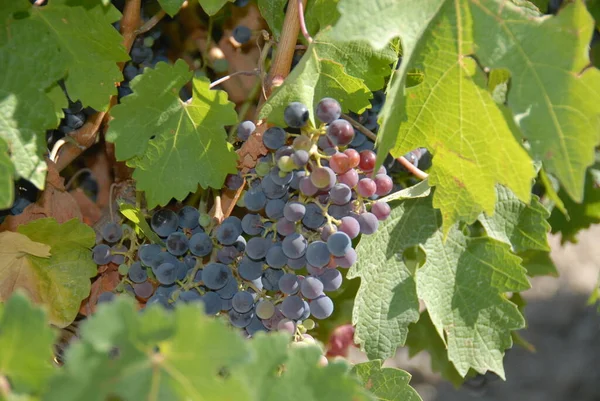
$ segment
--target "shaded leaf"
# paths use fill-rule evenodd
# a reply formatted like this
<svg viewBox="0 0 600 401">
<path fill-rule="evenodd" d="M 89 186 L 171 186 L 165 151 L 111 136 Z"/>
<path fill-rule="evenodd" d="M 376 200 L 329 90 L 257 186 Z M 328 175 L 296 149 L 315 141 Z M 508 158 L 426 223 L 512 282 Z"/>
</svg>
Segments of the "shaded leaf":
<svg viewBox="0 0 600 401">
<path fill-rule="evenodd" d="M 179 12 L 179 11 L 185 0 L 159 0 L 159 3 L 162 8 L 166 13 L 172 17 Z"/>
<path fill-rule="evenodd" d="M 421 398 L 415 390 L 409 384 L 411 376 L 408 372 L 394 368 L 383 368 L 381 359 L 357 364 L 351 369 L 360 379 L 364 387 L 375 395 L 379 401 L 421 401 Z"/>
<path fill-rule="evenodd" d="M 55 337 L 53 330 L 48 326 L 46 313 L 40 308 L 32 305 L 23 293 L 17 292 L 7 300 L 4 304 L 0 304 L 0 374 L 10 380 L 12 391 L 36 393 L 40 391 L 54 371 L 51 361 L 53 353 L 52 348 Z"/>
<path fill-rule="evenodd" d="M 212 16 L 219 12 L 224 5 L 228 2 L 232 2 L 235 0 L 198 0 L 199 3 L 204 11 L 210 16 Z"/>
</svg>

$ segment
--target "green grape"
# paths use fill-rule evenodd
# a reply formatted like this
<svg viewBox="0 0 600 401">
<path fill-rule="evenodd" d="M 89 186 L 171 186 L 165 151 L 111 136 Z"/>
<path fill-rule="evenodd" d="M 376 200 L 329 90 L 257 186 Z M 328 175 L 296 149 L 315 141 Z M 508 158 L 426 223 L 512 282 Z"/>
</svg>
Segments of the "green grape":
<svg viewBox="0 0 600 401">
<path fill-rule="evenodd" d="M 297 167 L 293 161 L 290 156 L 282 156 L 278 161 L 278 166 L 280 170 L 280 176 L 282 172 L 284 174 L 281 176 L 285 176 L 285 172 L 286 173 L 293 171 Z"/>
<path fill-rule="evenodd" d="M 211 219 L 210 215 L 209 215 L 205 213 L 201 213 L 199 217 L 199 225 L 205 228 L 206 226 L 207 228 L 210 224 L 212 219 Z"/>
<path fill-rule="evenodd" d="M 259 161 L 256 166 L 255 169 L 258 176 L 263 177 L 264 177 L 270 173 L 271 167 L 270 163 L 264 162 Z"/>
<path fill-rule="evenodd" d="M 302 322 L 302 326 L 307 330 L 311 330 L 315 328 L 315 324 L 314 320 L 310 319 L 307 319 Z"/>
<path fill-rule="evenodd" d="M 129 266 L 128 266 L 125 264 L 120 264 L 118 268 L 118 271 L 120 275 L 127 275 L 127 274 L 129 270 Z"/>
</svg>

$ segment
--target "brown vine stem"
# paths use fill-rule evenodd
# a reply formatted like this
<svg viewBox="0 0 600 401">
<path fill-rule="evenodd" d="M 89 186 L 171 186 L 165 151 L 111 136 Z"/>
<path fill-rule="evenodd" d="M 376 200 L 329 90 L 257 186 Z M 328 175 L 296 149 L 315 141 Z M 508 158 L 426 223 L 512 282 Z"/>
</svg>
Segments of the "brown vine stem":
<svg viewBox="0 0 600 401">
<path fill-rule="evenodd" d="M 426 179 L 429 175 L 423 171 L 419 169 L 407 160 L 403 155 L 395 159 L 407 170 L 416 177 L 422 180 Z M 365 135 L 374 142 L 376 141 L 377 137 L 374 133 L 355 120 L 347 114 L 342 114 L 341 117 L 347 121 L 355 128 Z"/>
<path fill-rule="evenodd" d="M 147 32 L 156 26 L 157 23 L 166 15 L 165 11 L 161 9 L 159 12 L 158 12 L 145 23 L 135 31 L 136 35 L 139 35 Z"/>
<path fill-rule="evenodd" d="M 299 10 L 298 2 L 302 2 L 303 7 L 306 3 L 306 0 L 290 0 L 287 9 L 279 42 L 271 68 L 265 83 L 265 93 L 268 98 L 275 86 L 280 83 L 286 78 L 290 71 L 294 52 L 300 28 L 300 20 L 298 16 Z"/>
<path fill-rule="evenodd" d="M 313 38 L 310 35 L 307 29 L 304 16 L 304 6 L 302 1 L 298 1 L 298 17 L 300 25 L 300 29 L 301 29 L 303 35 L 309 44 L 313 42 Z"/>
<path fill-rule="evenodd" d="M 60 147 L 52 151 L 58 171 L 60 172 L 82 153 L 95 143 L 102 122 L 106 122 L 107 112 L 98 112 L 91 116 L 81 128 L 70 134 L 70 141 L 61 142 Z M 136 30 L 140 24 L 140 18 L 141 0 L 126 0 L 121 21 L 121 32 L 123 36 L 123 44 L 127 51 L 130 51 L 136 36 Z M 109 108 L 116 104 L 117 96 L 112 96 L 110 103 Z M 125 63 L 119 63 L 119 69 L 123 69 Z"/>
<path fill-rule="evenodd" d="M 256 75 L 256 76 L 260 75 L 260 70 L 256 69 L 252 71 L 237 71 L 216 80 L 209 85 L 210 90 L 211 89 L 237 75 Z"/>
</svg>

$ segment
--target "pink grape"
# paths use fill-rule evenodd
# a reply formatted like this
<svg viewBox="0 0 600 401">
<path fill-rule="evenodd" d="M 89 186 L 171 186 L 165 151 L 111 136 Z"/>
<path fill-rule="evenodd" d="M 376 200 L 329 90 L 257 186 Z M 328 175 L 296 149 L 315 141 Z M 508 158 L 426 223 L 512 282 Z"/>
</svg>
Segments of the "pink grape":
<svg viewBox="0 0 600 401">
<path fill-rule="evenodd" d="M 388 175 L 384 174 L 377 174 L 374 179 L 376 186 L 376 194 L 380 196 L 384 196 L 391 192 L 393 185 L 393 181 Z"/>
<path fill-rule="evenodd" d="M 349 148 L 344 151 L 344 154 L 348 157 L 349 163 L 350 168 L 355 168 L 359 165 L 360 161 L 360 155 L 355 149 Z"/>
<path fill-rule="evenodd" d="M 373 196 L 376 192 L 377 188 L 375 181 L 369 178 L 363 178 L 358 182 L 357 191 L 359 195 L 365 197 L 369 197 Z"/>
<path fill-rule="evenodd" d="M 354 217 L 350 216 L 346 216 L 341 219 L 341 223 L 338 227 L 338 231 L 345 232 L 351 239 L 355 238 L 359 235 L 360 231 L 360 226 L 358 222 Z"/>
<path fill-rule="evenodd" d="M 309 177 L 311 181 L 314 186 L 321 189 L 326 188 L 331 188 L 335 184 L 336 176 L 334 172 L 331 168 L 325 167 L 319 167 L 314 169 Z"/>
<path fill-rule="evenodd" d="M 350 160 L 348 156 L 344 153 L 335 153 L 329 161 L 330 168 L 337 174 L 342 174 L 346 172 L 351 168 L 350 164 Z"/>
<path fill-rule="evenodd" d="M 338 175 L 337 179 L 339 183 L 345 184 L 352 188 L 356 186 L 358 184 L 359 180 L 359 176 L 357 171 L 353 169 L 349 169 L 346 173 Z"/>
<path fill-rule="evenodd" d="M 374 168 L 376 160 L 376 155 L 373 151 L 369 150 L 364 150 L 360 152 L 360 161 L 359 165 L 360 169 L 364 171 L 365 172 L 371 172 Z"/>
<path fill-rule="evenodd" d="M 342 119 L 338 119 L 331 122 L 328 126 L 326 135 L 334 145 L 341 146 L 346 146 L 353 140 L 354 136 L 354 129 L 351 124 L 347 121 Z"/>
<path fill-rule="evenodd" d="M 390 206 L 387 203 L 383 202 L 376 202 L 372 205 L 371 209 L 371 213 L 375 215 L 377 219 L 381 221 L 385 220 L 390 216 L 391 210 Z"/>
</svg>

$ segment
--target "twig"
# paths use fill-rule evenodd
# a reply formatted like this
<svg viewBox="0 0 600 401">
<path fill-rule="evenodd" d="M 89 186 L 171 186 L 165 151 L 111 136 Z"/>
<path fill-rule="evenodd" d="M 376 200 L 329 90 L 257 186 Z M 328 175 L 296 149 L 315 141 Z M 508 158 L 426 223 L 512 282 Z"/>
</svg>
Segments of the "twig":
<svg viewBox="0 0 600 401">
<path fill-rule="evenodd" d="M 309 44 L 313 42 L 313 38 L 310 35 L 308 31 L 305 23 L 304 14 L 304 8 L 303 3 L 302 1 L 298 1 L 298 17 L 300 25 L 300 29 L 301 29 L 303 35 Z"/>
<path fill-rule="evenodd" d="M 219 225 L 224 219 L 224 214 L 222 210 L 222 207 L 221 198 L 220 194 L 215 194 L 214 198 L 213 213 L 213 218 Z"/>
<path fill-rule="evenodd" d="M 402 165 L 402 166 L 416 177 L 422 180 L 426 179 L 428 176 L 428 174 L 424 172 L 415 166 L 407 160 L 404 156 L 401 156 L 395 159 Z"/>
<path fill-rule="evenodd" d="M 299 7 L 297 2 L 302 2 L 304 6 L 307 0 L 290 0 L 287 9 L 283 25 L 280 39 L 271 68 L 265 83 L 266 98 L 270 95 L 274 87 L 273 82 L 277 83 L 281 82 L 286 78 L 290 71 L 294 52 L 300 28 L 300 22 L 298 16 Z"/>
<path fill-rule="evenodd" d="M 401 164 L 411 173 L 416 177 L 422 180 L 426 179 L 428 176 L 428 174 L 419 169 L 407 160 L 404 156 L 399 156 L 396 160 Z M 355 120 L 347 114 L 342 114 L 341 117 L 347 121 L 355 128 L 365 135 L 374 142 L 376 141 L 377 137 L 374 133 Z"/>
<path fill-rule="evenodd" d="M 156 26 L 157 23 L 166 15 L 165 11 L 161 9 L 159 12 L 158 12 L 147 21 L 141 27 L 135 31 L 136 35 L 139 35 L 147 32 Z"/>
<path fill-rule="evenodd" d="M 371 131 L 358 122 L 348 115 L 346 114 L 342 114 L 341 117 L 347 121 L 355 128 L 365 135 L 374 142 L 375 142 L 377 138 L 375 134 Z"/>
<path fill-rule="evenodd" d="M 89 168 L 83 168 L 79 170 L 69 179 L 65 186 L 65 190 L 68 191 L 69 191 L 71 185 L 72 185 L 76 178 L 85 173 L 87 173 L 93 176 L 93 171 Z"/>
<path fill-rule="evenodd" d="M 210 90 L 211 89 L 237 75 L 255 75 L 259 77 L 260 73 L 259 69 L 256 69 L 252 71 L 237 71 L 230 74 L 221 78 L 216 80 L 209 85 Z"/>
</svg>

